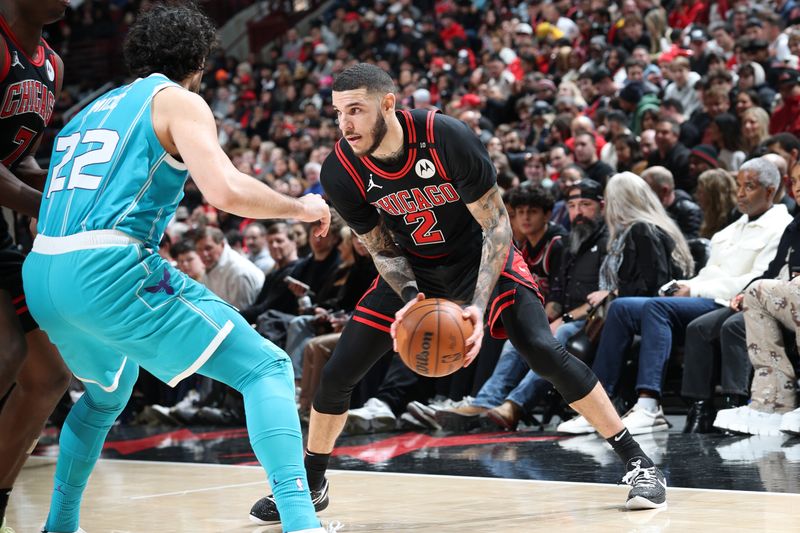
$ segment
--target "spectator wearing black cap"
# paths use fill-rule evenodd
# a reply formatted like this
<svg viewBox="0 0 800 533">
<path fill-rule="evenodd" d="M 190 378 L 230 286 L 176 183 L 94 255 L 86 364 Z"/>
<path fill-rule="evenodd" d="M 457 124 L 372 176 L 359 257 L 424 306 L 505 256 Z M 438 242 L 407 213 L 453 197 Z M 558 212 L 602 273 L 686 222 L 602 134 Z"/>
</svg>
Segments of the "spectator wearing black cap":
<svg viewBox="0 0 800 533">
<path fill-rule="evenodd" d="M 663 119 L 656 125 L 656 150 L 651 153 L 648 162 L 649 166 L 662 166 L 668 169 L 676 179 L 676 187 L 688 192 L 694 189 L 694 183 L 688 179 L 689 169 L 689 149 L 679 141 L 680 125 L 672 119 Z"/>
<path fill-rule="evenodd" d="M 770 120 L 769 133 L 772 135 L 783 132 L 788 132 L 800 137 L 800 72 L 792 69 L 785 69 L 779 73 L 777 81 L 778 85 L 778 89 L 781 95 L 782 103 L 773 113 Z"/>
<path fill-rule="evenodd" d="M 690 60 L 691 70 L 703 76 L 709 71 L 709 60 L 710 52 L 707 47 L 708 35 L 705 29 L 701 27 L 696 27 L 689 33 L 690 41 L 690 49 L 692 53 Z"/>
<path fill-rule="evenodd" d="M 693 193 L 695 189 L 699 175 L 708 170 L 719 168 L 718 151 L 713 145 L 705 144 L 700 144 L 691 149 L 688 161 L 688 175 L 681 188 L 688 192 Z"/>
</svg>

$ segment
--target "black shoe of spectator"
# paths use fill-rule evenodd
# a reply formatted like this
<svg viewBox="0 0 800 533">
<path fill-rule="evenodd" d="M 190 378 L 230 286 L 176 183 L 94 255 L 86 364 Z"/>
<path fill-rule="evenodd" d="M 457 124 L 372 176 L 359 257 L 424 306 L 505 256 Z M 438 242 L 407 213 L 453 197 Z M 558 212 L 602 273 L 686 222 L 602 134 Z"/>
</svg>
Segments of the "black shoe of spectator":
<svg viewBox="0 0 800 533">
<path fill-rule="evenodd" d="M 734 394 L 723 395 L 722 402 L 722 409 L 731 409 L 742 406 L 747 404 L 748 398 L 745 396 Z"/>
<path fill-rule="evenodd" d="M 700 400 L 694 402 L 691 406 L 687 415 L 686 423 L 683 429 L 683 433 L 707 433 L 716 432 L 713 424 L 715 416 L 715 412 L 712 400 Z"/>
</svg>

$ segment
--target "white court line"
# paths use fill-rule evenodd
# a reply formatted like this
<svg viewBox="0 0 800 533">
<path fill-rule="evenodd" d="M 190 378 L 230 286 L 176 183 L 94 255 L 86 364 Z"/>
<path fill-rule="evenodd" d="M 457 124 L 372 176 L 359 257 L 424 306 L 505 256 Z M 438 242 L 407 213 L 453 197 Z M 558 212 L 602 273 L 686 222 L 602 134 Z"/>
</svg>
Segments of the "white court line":
<svg viewBox="0 0 800 533">
<path fill-rule="evenodd" d="M 628 486 L 609 483 L 565 481 L 510 478 L 503 478 L 472 476 L 464 476 L 441 474 L 431 474 L 365 471 L 351 470 L 328 470 L 328 474 L 335 475 L 351 474 L 367 476 L 377 475 L 382 476 L 398 476 L 432 478 L 441 478 L 459 480 L 467 479 L 472 480 L 478 480 L 484 482 L 500 481 L 528 484 L 563 484 L 605 487 L 624 487 Z M 100 459 L 100 462 L 112 462 L 133 463 L 153 465 L 161 464 L 188 467 L 205 467 L 247 469 L 257 469 L 263 471 L 260 466 L 250 465 L 230 465 L 207 463 L 188 463 L 169 461 L 156 461 L 113 459 Z M 720 493 L 736 493 L 762 495 L 771 495 L 800 497 L 800 494 L 792 493 L 722 489 L 696 488 L 668 486 L 668 491 L 690 491 Z M 252 482 L 247 484 L 257 484 L 262 483 L 267 484 L 266 479 L 262 482 Z M 36 455 L 30 459 L 37 459 Z"/>
<path fill-rule="evenodd" d="M 261 481 L 233 484 L 215 486 L 196 489 L 190 489 L 178 491 L 129 497 L 132 500 L 139 500 L 162 497 L 165 496 L 184 495 L 192 493 L 221 490 L 246 486 L 259 485 L 267 483 L 263 480 Z"/>
</svg>

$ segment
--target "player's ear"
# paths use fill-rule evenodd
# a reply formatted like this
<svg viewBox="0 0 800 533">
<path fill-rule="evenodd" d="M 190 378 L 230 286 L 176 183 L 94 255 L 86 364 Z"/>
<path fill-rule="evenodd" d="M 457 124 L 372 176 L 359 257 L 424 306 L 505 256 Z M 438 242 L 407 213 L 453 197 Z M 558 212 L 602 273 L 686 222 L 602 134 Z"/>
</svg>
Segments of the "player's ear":
<svg viewBox="0 0 800 533">
<path fill-rule="evenodd" d="M 396 104 L 396 97 L 394 93 L 388 93 L 384 95 L 381 101 L 381 111 L 384 113 L 390 113 L 394 111 Z"/>
</svg>

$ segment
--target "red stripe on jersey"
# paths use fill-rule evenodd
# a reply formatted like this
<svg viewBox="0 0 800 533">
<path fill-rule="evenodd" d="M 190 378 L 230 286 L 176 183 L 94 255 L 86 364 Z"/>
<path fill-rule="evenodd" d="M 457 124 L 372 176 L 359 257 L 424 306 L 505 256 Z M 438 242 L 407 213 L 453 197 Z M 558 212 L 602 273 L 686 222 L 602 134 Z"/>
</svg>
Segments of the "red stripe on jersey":
<svg viewBox="0 0 800 533">
<path fill-rule="evenodd" d="M 21 46 L 19 42 L 18 42 L 14 33 L 8 25 L 4 17 L 0 14 L 0 26 L 12 41 L 14 44 L 34 67 L 41 67 L 44 63 L 46 55 L 44 46 L 40 43 L 36 50 L 37 58 L 36 61 L 29 57 L 25 51 L 25 48 Z"/>
<path fill-rule="evenodd" d="M 365 313 L 376 317 L 389 322 L 390 324 L 394 322 L 394 318 L 382 314 L 367 308 L 359 305 L 354 310 Z"/>
<path fill-rule="evenodd" d="M 390 328 L 376 323 L 367 319 L 357 316 L 353 316 L 352 320 L 362 323 L 389 334 L 391 332 Z"/>
<path fill-rule="evenodd" d="M 16 312 L 17 315 L 21 315 L 27 311 L 28 311 L 28 307 L 27 305 L 17 309 Z"/>
<path fill-rule="evenodd" d="M 425 259 L 440 259 L 448 256 L 451 254 L 447 253 L 434 255 L 427 256 L 429 255 L 423 255 L 415 252 L 409 248 L 404 248 L 404 250 L 412 255 Z"/>
<path fill-rule="evenodd" d="M 401 110 L 401 114 L 402 113 L 406 121 L 407 128 L 409 132 L 409 143 L 416 143 L 416 130 L 413 119 L 409 111 L 405 110 Z"/>
<path fill-rule="evenodd" d="M 356 304 L 357 307 L 361 305 L 361 303 L 367 295 L 375 289 L 380 279 L 380 275 L 379 277 L 378 275 Z"/>
<path fill-rule="evenodd" d="M 404 177 L 410 170 L 416 159 L 417 148 L 412 148 L 408 150 L 409 154 L 406 163 L 400 171 L 392 173 L 388 173 L 382 170 L 370 160 L 369 156 L 362 158 L 362 162 L 374 173 L 382 178 L 392 180 Z M 416 143 L 417 136 L 414 122 L 410 112 L 401 109 L 401 113 L 405 119 L 409 138 L 409 143 Z"/>
<path fill-rule="evenodd" d="M 394 180 L 404 177 L 410 170 L 416 160 L 417 149 L 413 148 L 409 150 L 407 162 L 400 171 L 392 173 L 388 173 L 382 170 L 373 163 L 369 158 L 369 156 L 362 158 L 361 161 L 374 173 L 384 179 Z"/>
<path fill-rule="evenodd" d="M 25 299 L 25 295 L 23 294 L 13 299 L 12 300 L 12 304 L 16 305 L 18 303 L 24 300 Z"/>
<path fill-rule="evenodd" d="M 447 175 L 436 150 L 434 136 L 434 121 L 436 113 L 435 111 L 429 111 L 426 120 L 426 128 L 428 140 L 433 145 L 430 150 L 430 151 L 433 162 L 440 176 L 447 181 L 451 181 Z"/>
<path fill-rule="evenodd" d="M 336 142 L 334 149 L 337 157 L 342 165 L 351 177 L 359 189 L 364 199 L 366 199 L 366 193 L 361 178 L 343 152 L 341 148 L 341 139 L 337 144 Z"/>
</svg>

